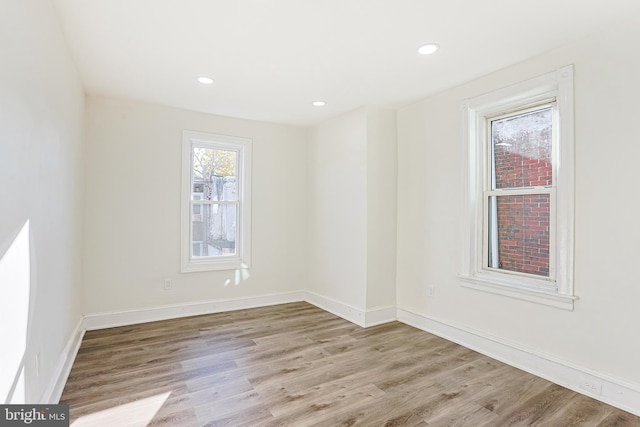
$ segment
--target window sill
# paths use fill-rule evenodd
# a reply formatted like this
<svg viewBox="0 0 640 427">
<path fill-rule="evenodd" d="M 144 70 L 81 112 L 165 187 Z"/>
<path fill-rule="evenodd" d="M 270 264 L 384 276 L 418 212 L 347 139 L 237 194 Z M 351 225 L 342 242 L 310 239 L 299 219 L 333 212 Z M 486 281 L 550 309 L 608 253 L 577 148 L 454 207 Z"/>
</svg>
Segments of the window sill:
<svg viewBox="0 0 640 427">
<path fill-rule="evenodd" d="M 575 296 L 559 294 L 557 292 L 541 290 L 536 290 L 520 287 L 516 283 L 508 285 L 496 281 L 489 278 L 481 278 L 474 276 L 458 275 L 463 287 L 491 293 L 536 303 L 561 309 L 569 311 L 573 311 L 574 307 L 574 301 L 579 298 Z"/>
<path fill-rule="evenodd" d="M 233 270 L 248 269 L 249 265 L 241 260 L 237 259 L 231 259 L 211 261 L 212 260 L 200 261 L 193 261 L 188 263 L 184 263 L 181 267 L 181 272 L 185 273 L 192 272 L 218 271 L 225 270 Z"/>
</svg>

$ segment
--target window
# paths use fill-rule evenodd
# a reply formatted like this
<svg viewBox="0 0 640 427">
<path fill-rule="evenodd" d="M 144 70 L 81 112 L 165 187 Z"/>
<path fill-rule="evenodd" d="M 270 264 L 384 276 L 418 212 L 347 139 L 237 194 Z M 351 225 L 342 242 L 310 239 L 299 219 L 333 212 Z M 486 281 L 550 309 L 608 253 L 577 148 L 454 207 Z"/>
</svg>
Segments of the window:
<svg viewBox="0 0 640 427">
<path fill-rule="evenodd" d="M 483 203 L 487 208 L 486 233 L 484 233 L 487 258 L 486 268 L 534 275 L 553 279 L 552 258 L 550 254 L 550 234 L 554 227 L 551 221 L 555 216 L 551 209 L 551 201 L 554 197 L 552 152 L 554 135 L 555 100 L 539 106 L 517 110 L 488 120 L 488 184 L 483 196 Z"/>
<path fill-rule="evenodd" d="M 183 137 L 182 220 L 182 272 L 248 268 L 250 264 L 250 241 L 251 213 L 250 200 L 251 141 L 246 139 L 184 130 Z"/>
<path fill-rule="evenodd" d="M 462 239 L 464 247 L 460 278 L 463 286 L 567 309 L 573 309 L 573 221 L 574 206 L 573 160 L 573 67 L 569 66 L 543 76 L 463 102 L 466 165 L 464 207 L 468 221 L 463 224 Z"/>
</svg>

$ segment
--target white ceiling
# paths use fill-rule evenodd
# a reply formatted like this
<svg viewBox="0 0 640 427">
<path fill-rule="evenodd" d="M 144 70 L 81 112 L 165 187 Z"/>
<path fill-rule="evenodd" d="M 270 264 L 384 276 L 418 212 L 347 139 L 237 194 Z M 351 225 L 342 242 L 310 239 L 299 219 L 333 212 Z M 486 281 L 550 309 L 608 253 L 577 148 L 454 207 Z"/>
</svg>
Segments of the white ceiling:
<svg viewBox="0 0 640 427">
<path fill-rule="evenodd" d="M 640 0 L 240 0 L 53 0 L 87 93 L 112 97 L 133 99 L 233 117 L 299 125 L 310 125 L 364 105 L 395 108 L 549 50 L 613 25 L 628 16 L 640 14 Z M 441 44 L 441 50 L 432 56 L 418 55 L 417 48 L 426 41 Z M 213 76 L 214 85 L 204 86 L 195 81 L 197 75 Z M 320 108 L 310 105 L 313 100 L 325 100 L 328 106 Z"/>
</svg>

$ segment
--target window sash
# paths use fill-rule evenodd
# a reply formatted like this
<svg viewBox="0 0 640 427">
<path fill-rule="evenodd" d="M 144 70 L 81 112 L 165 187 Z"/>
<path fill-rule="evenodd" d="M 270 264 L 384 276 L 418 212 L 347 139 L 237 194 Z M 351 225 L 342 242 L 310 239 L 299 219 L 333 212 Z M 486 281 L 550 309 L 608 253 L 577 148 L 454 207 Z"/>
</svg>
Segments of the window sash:
<svg viewBox="0 0 640 427">
<path fill-rule="evenodd" d="M 555 284 L 556 278 L 556 201 L 556 193 L 555 188 L 543 188 L 539 189 L 510 190 L 502 191 L 487 191 L 484 196 L 483 211 L 483 244 L 481 250 L 482 256 L 477 258 L 482 261 L 477 267 L 477 271 L 482 271 L 488 273 L 497 273 L 505 275 L 513 275 L 523 277 L 528 277 L 534 280 L 541 280 L 553 282 L 552 289 L 558 289 Z M 545 276 L 491 267 L 489 265 L 489 243 L 492 238 L 497 238 L 498 231 L 496 227 L 494 234 L 489 232 L 492 217 L 490 214 L 491 204 L 491 197 L 495 197 L 506 196 L 518 196 L 521 195 L 549 195 L 549 275 Z M 541 284 L 542 287 L 548 288 L 549 284 Z"/>
<path fill-rule="evenodd" d="M 514 106 L 508 110 L 483 115 L 485 132 L 483 131 L 485 152 L 482 168 L 484 172 L 482 223 L 482 245 L 477 248 L 479 265 L 476 266 L 478 272 L 483 272 L 491 274 L 512 275 L 539 281 L 554 282 L 553 288 L 557 289 L 555 282 L 556 264 L 555 260 L 556 246 L 555 232 L 556 204 L 556 187 L 557 165 L 556 157 L 558 140 L 558 121 L 556 96 Z M 492 122 L 498 120 L 520 116 L 550 108 L 552 113 L 551 159 L 552 177 L 552 185 L 542 186 L 495 188 L 495 159 L 492 129 Z M 496 248 L 498 240 L 497 203 L 498 197 L 511 196 L 525 196 L 527 195 L 549 195 L 550 204 L 549 215 L 549 275 L 545 276 L 491 267 L 489 262 L 490 256 L 495 254 L 489 254 L 490 240 Z M 496 207 L 491 204 L 492 196 L 496 202 Z M 495 209 L 494 215 L 489 214 L 491 209 Z M 495 218 L 495 224 L 489 223 Z M 546 288 L 547 284 L 540 284 Z"/>
<path fill-rule="evenodd" d="M 190 184 L 190 188 L 193 188 L 196 178 L 194 163 L 196 149 L 201 149 L 217 151 L 226 151 L 236 153 L 235 173 L 237 193 L 236 200 L 211 200 L 209 199 L 191 200 L 189 228 L 189 235 L 190 245 L 189 258 L 191 262 L 203 262 L 208 260 L 223 259 L 236 259 L 241 251 L 242 242 L 239 240 L 241 228 L 239 225 L 241 216 L 242 195 L 241 190 L 243 184 L 240 157 L 242 155 L 241 151 L 235 147 L 231 147 L 226 144 L 211 142 L 204 143 L 198 142 L 191 142 L 191 150 Z M 235 249 L 233 254 L 226 254 L 203 256 L 193 256 L 193 247 L 194 243 L 193 238 L 194 233 L 193 208 L 195 204 L 200 205 L 235 205 L 236 209 L 235 222 L 236 220 L 235 239 Z"/>
<path fill-rule="evenodd" d="M 194 211 L 194 206 L 199 205 L 207 205 L 211 206 L 215 205 L 228 206 L 233 205 L 236 207 L 235 222 L 236 224 L 234 241 L 235 243 L 235 248 L 234 253 L 230 254 L 213 255 L 205 256 L 193 256 L 193 250 L 190 251 L 189 256 L 191 262 L 200 262 L 208 260 L 223 259 L 234 259 L 238 257 L 239 250 L 241 249 L 240 234 L 241 229 L 238 225 L 242 217 L 241 212 L 241 203 L 238 201 L 226 201 L 194 200 L 191 201 L 190 214 L 191 221 L 189 221 L 189 238 L 192 249 L 195 242 L 193 239 L 194 231 L 193 229 L 195 212 Z"/>
</svg>

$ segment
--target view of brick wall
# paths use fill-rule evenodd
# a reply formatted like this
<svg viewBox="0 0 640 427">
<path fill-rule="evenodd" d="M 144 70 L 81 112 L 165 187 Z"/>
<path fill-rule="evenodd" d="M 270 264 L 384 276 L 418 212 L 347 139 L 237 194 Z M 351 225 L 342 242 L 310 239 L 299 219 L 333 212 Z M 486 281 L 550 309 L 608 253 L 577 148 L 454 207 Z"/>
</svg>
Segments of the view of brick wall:
<svg viewBox="0 0 640 427">
<path fill-rule="evenodd" d="M 499 120 L 492 121 L 492 136 L 494 147 L 495 189 L 520 188 L 552 185 L 552 165 L 551 161 L 552 135 L 552 112 L 550 108 Z M 497 200 L 498 242 L 499 268 L 512 271 L 544 276 L 549 276 L 550 208 L 550 198 L 548 194 L 535 194 L 531 195 L 515 195 L 499 196 Z"/>
</svg>

